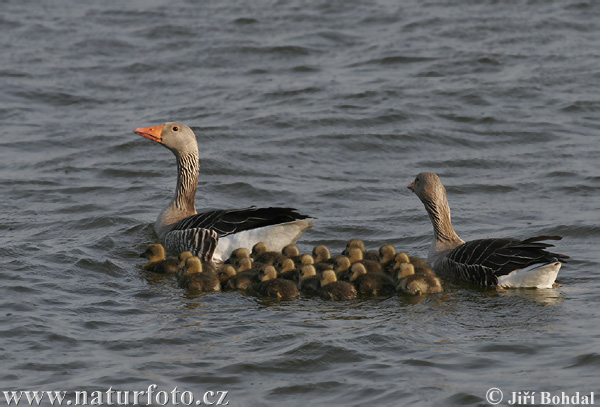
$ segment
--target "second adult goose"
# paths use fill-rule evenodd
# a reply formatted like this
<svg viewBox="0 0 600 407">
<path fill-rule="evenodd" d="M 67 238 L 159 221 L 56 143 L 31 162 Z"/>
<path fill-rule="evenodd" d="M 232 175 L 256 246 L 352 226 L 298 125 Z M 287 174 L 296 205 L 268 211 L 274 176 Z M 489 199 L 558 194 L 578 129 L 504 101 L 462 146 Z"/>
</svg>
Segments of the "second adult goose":
<svg viewBox="0 0 600 407">
<path fill-rule="evenodd" d="M 281 250 L 285 245 L 296 242 L 306 230 L 315 224 L 305 215 L 298 213 L 295 209 L 278 207 L 260 208 L 252 207 L 241 209 L 213 210 L 198 214 L 195 207 L 195 195 L 198 181 L 199 165 L 198 144 L 194 133 L 186 124 L 176 123 L 167 123 L 159 126 L 135 129 L 135 133 L 158 143 L 172 151 L 176 158 L 178 173 L 175 194 L 171 202 L 159 215 L 155 225 L 156 234 L 168 250 L 179 252 L 188 250 L 205 260 L 221 261 L 227 258 L 233 249 L 243 247 L 250 249 L 256 242 L 263 241 L 273 250 Z"/>
<path fill-rule="evenodd" d="M 552 253 L 546 250 L 554 245 L 542 242 L 545 240 L 560 240 L 561 236 L 540 236 L 522 240 L 510 238 L 499 238 L 483 239 L 465 242 L 455 233 L 451 221 L 450 210 L 446 196 L 446 191 L 437 175 L 431 172 L 424 172 L 417 175 L 416 179 L 408 186 L 422 201 L 433 225 L 434 237 L 427 260 L 435 271 L 484 286 L 551 288 L 561 267 L 561 261 L 569 257 L 561 254 Z"/>
</svg>

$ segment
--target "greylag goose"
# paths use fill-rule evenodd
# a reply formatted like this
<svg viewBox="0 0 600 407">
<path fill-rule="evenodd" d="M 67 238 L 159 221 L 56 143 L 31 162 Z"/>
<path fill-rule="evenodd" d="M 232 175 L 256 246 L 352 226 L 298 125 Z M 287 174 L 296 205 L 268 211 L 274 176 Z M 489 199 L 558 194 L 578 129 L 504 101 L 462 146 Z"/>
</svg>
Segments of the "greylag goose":
<svg viewBox="0 0 600 407">
<path fill-rule="evenodd" d="M 551 288 L 561 267 L 561 261 L 569 257 L 561 254 L 551 253 L 545 249 L 554 245 L 542 242 L 545 240 L 560 240 L 561 236 L 538 236 L 523 240 L 511 238 L 499 238 L 483 239 L 465 242 L 455 233 L 451 221 L 450 210 L 446 196 L 446 191 L 437 175 L 430 172 L 424 172 L 417 175 L 416 179 L 408 186 L 422 201 L 433 225 L 434 237 L 427 260 L 434 270 L 440 273 L 484 286 Z"/>
<path fill-rule="evenodd" d="M 324 271 L 321 280 L 321 287 L 319 294 L 322 299 L 337 301 L 355 299 L 357 296 L 357 290 L 351 283 L 344 281 L 338 281 L 335 272 L 330 269 Z"/>
<path fill-rule="evenodd" d="M 155 225 L 155 229 L 160 241 L 164 244 L 167 250 L 179 252 L 189 250 L 206 261 L 211 260 L 219 262 L 227 258 L 233 249 L 243 247 L 250 249 L 256 242 L 263 241 L 274 250 L 281 250 L 285 245 L 296 242 L 306 230 L 314 225 L 314 221 L 292 208 L 271 207 L 267 208 L 252 207 L 241 209 L 213 210 L 198 214 L 195 207 L 195 195 L 198 181 L 199 165 L 198 144 L 194 133 L 186 124 L 176 123 L 167 123 L 159 126 L 135 129 L 135 133 L 158 143 L 172 151 L 176 157 L 178 173 L 175 195 L 170 203 L 159 215 Z"/>
</svg>

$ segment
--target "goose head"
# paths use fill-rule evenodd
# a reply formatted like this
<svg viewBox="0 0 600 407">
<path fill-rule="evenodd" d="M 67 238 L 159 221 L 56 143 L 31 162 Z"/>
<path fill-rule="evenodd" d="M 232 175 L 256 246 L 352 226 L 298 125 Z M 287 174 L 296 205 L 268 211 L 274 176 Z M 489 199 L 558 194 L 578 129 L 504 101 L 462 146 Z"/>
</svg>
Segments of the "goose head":
<svg viewBox="0 0 600 407">
<path fill-rule="evenodd" d="M 418 174 L 413 182 L 407 188 L 413 191 L 426 206 L 429 202 L 436 203 L 446 201 L 446 190 L 437 174 L 430 172 L 423 172 Z"/>
<path fill-rule="evenodd" d="M 198 146 L 195 134 L 187 125 L 180 123 L 170 122 L 157 126 L 135 129 L 135 133 L 160 144 L 177 154 L 181 152 L 197 150 Z"/>
</svg>

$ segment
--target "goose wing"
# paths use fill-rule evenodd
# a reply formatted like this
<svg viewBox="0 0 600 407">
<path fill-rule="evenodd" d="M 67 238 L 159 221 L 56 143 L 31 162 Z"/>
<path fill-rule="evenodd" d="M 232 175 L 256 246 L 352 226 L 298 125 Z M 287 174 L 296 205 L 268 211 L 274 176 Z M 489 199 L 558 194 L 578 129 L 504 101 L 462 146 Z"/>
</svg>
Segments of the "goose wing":
<svg viewBox="0 0 600 407">
<path fill-rule="evenodd" d="M 499 276 L 506 275 L 517 269 L 521 269 L 534 264 L 541 264 L 565 260 L 568 256 L 547 251 L 546 249 L 554 245 L 542 241 L 547 240 L 561 240 L 560 236 L 537 236 L 522 241 L 517 239 L 483 239 L 467 242 L 448 252 L 442 261 L 442 268 L 456 277 L 484 286 L 497 285 Z"/>
<path fill-rule="evenodd" d="M 181 220 L 173 226 L 172 231 L 192 229 L 198 228 L 211 230 L 217 233 L 218 237 L 223 237 L 235 233 L 247 230 L 278 224 L 285 223 L 308 218 L 308 216 L 298 213 L 296 209 L 278 207 L 258 208 L 253 206 L 248 208 L 241 209 L 219 210 L 212 210 L 190 216 Z"/>
<path fill-rule="evenodd" d="M 204 261 L 210 261 L 212 258 L 218 243 L 219 236 L 215 231 L 203 228 L 187 228 L 189 229 L 177 230 L 172 230 L 165 235 L 164 244 L 167 250 L 177 252 L 190 251 Z"/>
</svg>

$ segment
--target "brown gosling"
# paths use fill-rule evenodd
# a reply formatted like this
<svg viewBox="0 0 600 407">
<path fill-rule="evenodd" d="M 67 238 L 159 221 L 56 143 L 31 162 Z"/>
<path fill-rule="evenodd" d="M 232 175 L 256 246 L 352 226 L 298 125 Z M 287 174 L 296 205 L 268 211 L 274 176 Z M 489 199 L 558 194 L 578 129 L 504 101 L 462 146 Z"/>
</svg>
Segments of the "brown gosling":
<svg viewBox="0 0 600 407">
<path fill-rule="evenodd" d="M 238 264 L 235 275 L 230 277 L 227 283 L 226 288 L 232 290 L 247 290 L 252 283 L 253 285 L 256 276 L 258 272 L 258 269 L 255 269 L 253 263 L 249 257 L 242 257 L 237 260 Z"/>
<path fill-rule="evenodd" d="M 181 252 L 178 256 L 178 262 L 179 269 L 181 269 L 185 267 L 185 263 L 187 259 L 194 256 L 192 252 L 188 251 L 183 251 L 185 252 Z M 215 265 L 210 261 L 202 261 L 203 267 L 203 271 L 206 272 L 216 273 L 217 271 Z"/>
<path fill-rule="evenodd" d="M 351 283 L 343 281 L 337 281 L 336 273 L 332 270 L 325 270 L 321 278 L 321 288 L 319 292 L 320 297 L 325 300 L 332 300 L 337 301 L 355 299 L 357 296 L 357 290 Z"/>
<path fill-rule="evenodd" d="M 267 265 L 272 265 L 278 261 L 282 261 L 286 258 L 283 254 L 278 252 L 270 251 L 266 243 L 262 242 L 258 242 L 253 246 L 252 250 L 251 257 L 255 262 L 260 263 Z"/>
<path fill-rule="evenodd" d="M 302 268 L 302 273 L 301 273 L 298 285 L 299 290 L 304 294 L 313 295 L 318 295 L 320 288 L 320 278 L 317 274 L 315 267 L 312 265 L 304 265 Z"/>
<path fill-rule="evenodd" d="M 149 262 L 142 266 L 143 270 L 164 274 L 175 274 L 179 269 L 177 260 L 173 258 L 166 258 L 166 252 L 164 247 L 160 244 L 150 244 L 140 256 L 147 258 Z"/>
<path fill-rule="evenodd" d="M 271 265 L 267 265 L 259 272 L 258 277 L 260 282 L 251 286 L 251 291 L 256 294 L 265 297 L 275 298 L 283 300 L 288 300 L 296 298 L 299 296 L 299 291 L 295 283 L 289 280 L 278 278 L 276 269 Z"/>
<path fill-rule="evenodd" d="M 380 247 L 379 252 L 379 261 L 382 266 L 384 273 L 390 274 L 393 269 L 395 262 L 396 250 L 391 244 L 387 244 Z"/>
<path fill-rule="evenodd" d="M 314 259 L 314 263 L 317 273 L 321 273 L 327 269 L 334 269 L 335 259 L 331 258 L 330 251 L 326 246 L 322 245 L 318 245 L 313 248 L 312 255 Z"/>
<path fill-rule="evenodd" d="M 383 273 L 367 273 L 365 266 L 361 263 L 354 263 L 351 268 L 351 273 L 350 280 L 355 286 L 359 294 L 368 295 L 392 295 L 396 290 L 393 280 L 387 275 Z"/>
<path fill-rule="evenodd" d="M 179 281 L 179 285 L 183 288 L 206 292 L 216 292 L 221 291 L 221 288 L 219 280 L 216 274 L 203 271 L 203 265 L 201 261 L 198 257 L 193 256 L 187 259 L 183 273 L 180 274 Z"/>
<path fill-rule="evenodd" d="M 402 293 L 412 295 L 422 295 L 435 293 L 439 293 L 443 291 L 440 279 L 435 276 L 424 274 L 415 274 L 415 270 L 414 265 L 407 263 L 403 263 L 400 268 L 397 277 L 396 291 Z"/>
</svg>

